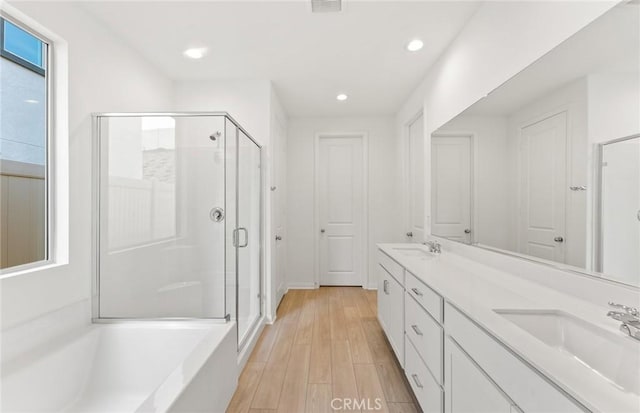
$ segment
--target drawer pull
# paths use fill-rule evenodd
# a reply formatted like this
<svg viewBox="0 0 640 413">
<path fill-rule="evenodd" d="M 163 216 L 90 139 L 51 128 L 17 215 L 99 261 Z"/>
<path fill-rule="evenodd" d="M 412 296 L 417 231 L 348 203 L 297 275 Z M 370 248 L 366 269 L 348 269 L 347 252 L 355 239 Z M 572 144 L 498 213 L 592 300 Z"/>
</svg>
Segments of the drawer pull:
<svg viewBox="0 0 640 413">
<path fill-rule="evenodd" d="M 418 375 L 416 374 L 412 374 L 412 378 L 414 381 L 417 387 L 422 389 L 423 387 L 423 386 L 419 380 Z"/>
<path fill-rule="evenodd" d="M 411 326 L 415 333 L 419 336 L 423 336 L 423 334 L 420 329 L 419 329 L 417 325 L 411 325 Z"/>
<path fill-rule="evenodd" d="M 421 291 L 414 287 L 414 288 L 410 289 L 414 292 L 414 294 L 420 297 L 424 295 L 423 294 Z"/>
</svg>

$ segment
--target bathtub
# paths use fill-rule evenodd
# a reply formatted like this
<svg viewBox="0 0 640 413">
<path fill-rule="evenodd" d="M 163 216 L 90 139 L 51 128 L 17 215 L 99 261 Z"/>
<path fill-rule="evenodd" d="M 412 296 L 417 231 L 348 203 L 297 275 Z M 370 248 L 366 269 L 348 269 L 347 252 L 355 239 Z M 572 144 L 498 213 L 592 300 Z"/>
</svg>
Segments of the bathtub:
<svg viewBox="0 0 640 413">
<path fill-rule="evenodd" d="M 1 412 L 103 412 L 107 413 L 144 412 L 224 412 L 237 385 L 237 352 L 235 323 L 217 324 L 201 322 L 176 322 L 164 321 L 115 324 L 95 324 L 77 333 L 53 341 L 2 364 L 1 395 Z"/>
</svg>

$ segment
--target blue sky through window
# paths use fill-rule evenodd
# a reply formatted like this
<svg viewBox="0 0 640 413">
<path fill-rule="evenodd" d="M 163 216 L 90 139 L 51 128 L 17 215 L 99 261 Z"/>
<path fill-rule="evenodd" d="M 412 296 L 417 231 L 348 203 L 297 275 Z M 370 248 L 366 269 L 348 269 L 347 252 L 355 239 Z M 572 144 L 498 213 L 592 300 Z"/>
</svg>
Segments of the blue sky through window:
<svg viewBox="0 0 640 413">
<path fill-rule="evenodd" d="M 5 20 L 4 22 L 4 49 L 9 52 L 43 69 L 43 42 L 37 38 L 13 24 Z"/>
</svg>

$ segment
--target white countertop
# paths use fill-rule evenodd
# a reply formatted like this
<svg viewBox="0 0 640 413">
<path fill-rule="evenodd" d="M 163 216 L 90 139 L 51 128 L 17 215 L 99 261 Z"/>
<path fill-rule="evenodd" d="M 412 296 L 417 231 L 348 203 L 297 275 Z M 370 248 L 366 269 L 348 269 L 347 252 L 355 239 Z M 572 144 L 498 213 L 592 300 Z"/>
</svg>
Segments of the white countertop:
<svg viewBox="0 0 640 413">
<path fill-rule="evenodd" d="M 445 251 L 441 254 L 426 258 L 404 254 L 396 248 L 406 247 L 428 249 L 420 244 L 377 244 L 380 249 L 480 325 L 492 335 L 578 401 L 594 411 L 609 412 L 640 412 L 640 396 L 624 391 L 592 370 L 544 343 L 493 311 L 495 309 L 515 309 L 560 310 L 619 335 L 621 340 L 633 340 L 618 331 L 619 322 L 606 317 L 607 307 L 593 304 L 547 287 Z M 637 349 L 640 353 L 640 341 Z"/>
</svg>

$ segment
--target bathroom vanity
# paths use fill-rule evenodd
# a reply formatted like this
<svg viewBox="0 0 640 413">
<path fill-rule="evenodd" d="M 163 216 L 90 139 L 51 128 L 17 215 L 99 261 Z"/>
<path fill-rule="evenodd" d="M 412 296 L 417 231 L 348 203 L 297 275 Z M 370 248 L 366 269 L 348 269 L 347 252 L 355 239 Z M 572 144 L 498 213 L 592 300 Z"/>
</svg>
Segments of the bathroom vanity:
<svg viewBox="0 0 640 413">
<path fill-rule="evenodd" d="M 624 335 L 599 306 L 449 252 L 433 255 L 427 247 L 417 244 L 379 244 L 377 272 L 378 276 L 378 319 L 424 412 L 578 412 L 582 411 L 625 412 L 640 412 L 640 342 Z"/>
</svg>

